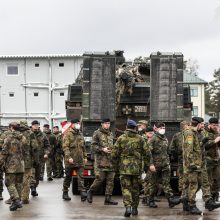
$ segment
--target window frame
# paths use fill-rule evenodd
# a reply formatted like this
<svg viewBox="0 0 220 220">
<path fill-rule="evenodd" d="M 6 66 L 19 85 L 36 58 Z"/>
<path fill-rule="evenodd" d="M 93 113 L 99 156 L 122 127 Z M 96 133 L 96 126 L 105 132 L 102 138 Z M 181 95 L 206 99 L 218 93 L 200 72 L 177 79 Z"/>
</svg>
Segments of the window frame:
<svg viewBox="0 0 220 220">
<path fill-rule="evenodd" d="M 19 76 L 19 67 L 18 63 L 8 63 L 6 66 L 6 76 Z M 8 74 L 8 69 L 10 66 L 17 67 L 17 74 Z"/>
</svg>

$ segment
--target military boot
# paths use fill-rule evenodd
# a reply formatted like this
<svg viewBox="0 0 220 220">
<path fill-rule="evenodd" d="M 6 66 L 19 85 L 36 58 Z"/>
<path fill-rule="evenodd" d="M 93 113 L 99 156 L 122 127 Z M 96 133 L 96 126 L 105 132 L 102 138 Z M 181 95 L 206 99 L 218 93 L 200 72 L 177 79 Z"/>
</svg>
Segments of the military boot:
<svg viewBox="0 0 220 220">
<path fill-rule="evenodd" d="M 17 209 L 22 207 L 21 202 L 20 204 L 20 200 L 17 199 L 17 200 L 12 201 L 12 203 L 10 207 L 9 206 L 10 211 L 14 211 L 17 210 Z"/>
<path fill-rule="evenodd" d="M 185 198 L 183 198 L 182 201 L 183 207 L 183 211 L 190 211 L 189 204 L 188 205 L 188 200 Z"/>
<path fill-rule="evenodd" d="M 177 205 L 181 203 L 181 201 L 180 197 L 176 197 L 172 196 L 168 198 L 169 209 L 170 208 L 172 208 Z"/>
<path fill-rule="evenodd" d="M 49 181 L 53 181 L 53 179 L 50 175 L 50 178 L 49 176 L 47 180 Z"/>
<path fill-rule="evenodd" d="M 36 190 L 36 187 L 31 187 L 31 194 L 33 197 L 38 196 L 38 194 Z"/>
<path fill-rule="evenodd" d="M 62 195 L 63 200 L 67 201 L 71 200 L 71 197 L 69 197 L 68 192 L 69 191 L 65 191 L 64 193 L 63 191 L 63 197 Z"/>
<path fill-rule="evenodd" d="M 82 192 L 81 190 L 81 200 L 82 202 L 86 201 L 87 197 L 87 192 L 83 190 Z"/>
<path fill-rule="evenodd" d="M 138 211 L 137 207 L 132 207 L 132 215 L 134 216 L 138 215 Z"/>
<path fill-rule="evenodd" d="M 111 199 L 111 195 L 106 195 L 105 198 L 104 205 L 118 205 L 118 202 L 115 201 Z"/>
<path fill-rule="evenodd" d="M 93 201 L 93 192 L 89 189 L 87 192 L 87 201 L 90 203 L 94 202 Z"/>
<path fill-rule="evenodd" d="M 0 200 L 3 200 L 2 192 L 0 192 Z"/>
<path fill-rule="evenodd" d="M 158 207 L 155 203 L 154 198 L 149 198 L 149 207 L 152 208 L 157 208 Z"/>
<path fill-rule="evenodd" d="M 191 205 L 193 206 L 189 206 L 189 210 L 190 214 L 197 215 L 201 215 L 202 213 L 203 212 L 199 210 L 196 205 Z"/>
<path fill-rule="evenodd" d="M 220 203 L 216 203 L 211 197 L 205 204 L 205 208 L 209 210 L 210 211 L 211 211 L 220 207 Z"/>
<path fill-rule="evenodd" d="M 218 202 L 219 200 L 219 194 L 217 193 L 213 193 L 212 196 L 213 200 Z"/>
<path fill-rule="evenodd" d="M 125 214 L 124 212 L 124 217 L 130 217 L 131 213 L 131 207 L 126 207 Z"/>
</svg>

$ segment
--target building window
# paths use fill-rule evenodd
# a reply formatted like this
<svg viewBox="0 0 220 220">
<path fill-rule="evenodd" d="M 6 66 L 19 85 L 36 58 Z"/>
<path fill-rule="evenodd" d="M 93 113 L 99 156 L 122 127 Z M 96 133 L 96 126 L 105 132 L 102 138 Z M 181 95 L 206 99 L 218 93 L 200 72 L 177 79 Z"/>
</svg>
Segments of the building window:
<svg viewBox="0 0 220 220">
<path fill-rule="evenodd" d="M 60 96 L 64 96 L 65 95 L 64 92 L 60 92 Z"/>
<path fill-rule="evenodd" d="M 38 92 L 34 92 L 34 96 L 36 97 L 40 95 L 39 94 Z"/>
<path fill-rule="evenodd" d="M 192 115 L 193 116 L 198 116 L 198 106 L 193 106 Z"/>
<path fill-rule="evenodd" d="M 14 92 L 9 92 L 9 97 L 14 97 Z"/>
<path fill-rule="evenodd" d="M 191 93 L 191 97 L 198 97 L 198 87 L 192 87 L 194 88 L 190 88 Z"/>
<path fill-rule="evenodd" d="M 18 75 L 18 66 L 14 65 L 9 65 L 11 66 L 7 66 L 7 74 L 10 75 Z"/>
<path fill-rule="evenodd" d="M 35 63 L 35 67 L 39 67 L 39 63 Z"/>
<path fill-rule="evenodd" d="M 59 63 L 59 67 L 64 67 L 64 63 Z"/>
</svg>

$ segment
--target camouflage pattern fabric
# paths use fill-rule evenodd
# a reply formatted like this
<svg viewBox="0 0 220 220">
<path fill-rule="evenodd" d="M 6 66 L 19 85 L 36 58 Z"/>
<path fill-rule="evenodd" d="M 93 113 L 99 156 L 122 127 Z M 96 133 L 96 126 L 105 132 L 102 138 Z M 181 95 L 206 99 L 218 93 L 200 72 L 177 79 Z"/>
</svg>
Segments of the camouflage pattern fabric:
<svg viewBox="0 0 220 220">
<path fill-rule="evenodd" d="M 21 194 L 23 186 L 23 173 L 6 173 L 5 176 L 5 184 L 7 188 L 9 194 L 12 201 L 19 199 L 21 199 Z"/>
<path fill-rule="evenodd" d="M 23 186 L 21 194 L 21 200 L 29 200 L 30 188 L 31 177 L 32 173 L 32 169 L 30 168 L 26 168 L 24 173 L 23 180 Z"/>
<path fill-rule="evenodd" d="M 91 186 L 90 185 L 90 190 L 93 191 L 97 190 L 101 185 L 106 178 L 106 184 L 105 195 L 112 195 L 113 190 L 114 186 L 114 182 L 115 172 L 111 171 L 106 171 L 96 170 L 95 173 L 95 179 Z"/>
<path fill-rule="evenodd" d="M 69 166 L 65 168 L 65 172 L 66 174 L 63 184 L 63 190 L 64 192 L 68 192 L 68 190 L 70 186 L 72 179 L 72 173 L 75 169 L 76 170 L 78 186 L 78 190 L 81 191 L 85 190 L 86 189 L 84 185 L 84 169 L 83 167 L 79 167 L 77 168 L 70 165 Z"/>
<path fill-rule="evenodd" d="M 111 158 L 111 154 L 106 154 L 108 153 L 103 152 L 103 148 L 107 147 L 110 150 L 112 150 L 113 146 L 113 136 L 110 130 L 106 130 L 101 127 L 93 133 L 92 146 L 93 152 L 95 155 L 95 167 L 103 171 L 113 171 L 113 167 Z"/>
</svg>

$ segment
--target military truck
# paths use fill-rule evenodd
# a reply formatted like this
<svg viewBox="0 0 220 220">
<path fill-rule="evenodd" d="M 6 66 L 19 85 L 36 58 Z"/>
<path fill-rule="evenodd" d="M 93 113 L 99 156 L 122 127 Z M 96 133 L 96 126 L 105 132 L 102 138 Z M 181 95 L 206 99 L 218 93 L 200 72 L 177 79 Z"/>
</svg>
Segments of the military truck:
<svg viewBox="0 0 220 220">
<path fill-rule="evenodd" d="M 66 115 L 68 121 L 76 117 L 81 118 L 82 124 L 82 131 L 85 139 L 88 162 L 86 165 L 84 174 L 88 187 L 94 179 L 94 158 L 91 149 L 91 142 L 93 133 L 100 125 L 101 119 L 108 118 L 111 120 L 112 128 L 115 140 L 126 129 L 126 123 L 128 118 L 136 120 L 149 120 L 152 124 L 156 121 L 162 121 L 166 123 L 166 134 L 169 140 L 172 138 L 173 134 L 179 130 L 179 123 L 184 119 L 191 118 L 191 112 L 192 104 L 190 98 L 189 87 L 183 85 L 183 55 L 180 53 L 163 53 L 157 52 L 151 54 L 149 59 L 145 60 L 137 60 L 133 63 L 127 63 L 123 55 L 123 51 L 113 51 L 115 52 L 95 53 L 84 53 L 83 65 L 76 82 L 69 86 L 68 91 L 68 97 L 66 103 Z M 177 163 L 176 159 L 172 163 L 172 175 L 171 184 L 174 190 L 178 191 Z M 73 194 L 78 194 L 76 174 L 74 170 L 73 175 L 73 183 L 72 188 Z M 120 181 L 116 178 L 116 186 Z M 104 192 L 102 188 L 99 193 Z M 116 190 L 121 187 L 115 187 Z"/>
</svg>

